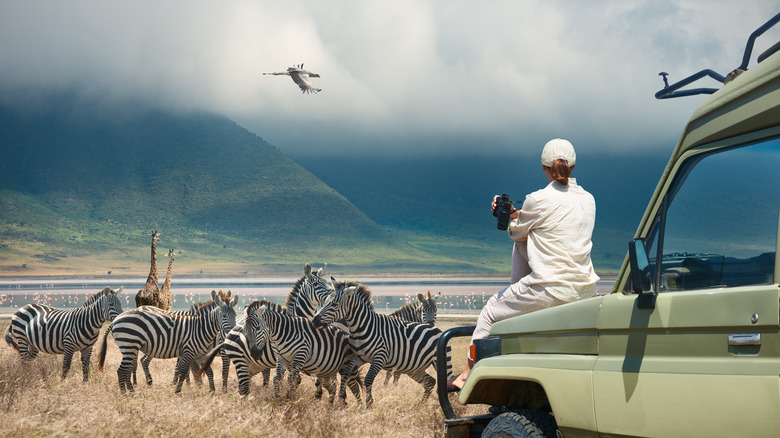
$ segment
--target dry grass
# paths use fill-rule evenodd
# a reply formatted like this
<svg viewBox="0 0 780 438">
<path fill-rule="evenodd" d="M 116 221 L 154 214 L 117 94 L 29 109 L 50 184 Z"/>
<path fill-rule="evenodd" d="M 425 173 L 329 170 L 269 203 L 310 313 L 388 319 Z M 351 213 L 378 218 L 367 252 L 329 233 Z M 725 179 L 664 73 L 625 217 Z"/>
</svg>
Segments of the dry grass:
<svg viewBox="0 0 780 438">
<path fill-rule="evenodd" d="M 374 387 L 375 404 L 370 410 L 357 405 L 350 393 L 347 406 L 329 406 L 325 400 L 313 400 L 314 380 L 305 376 L 297 392 L 288 400 L 275 400 L 271 387 L 260 387 L 261 375 L 253 377 L 249 397 L 238 396 L 235 373 L 232 367 L 227 393 L 222 393 L 219 358 L 214 364 L 217 393 L 210 395 L 207 385 L 185 385 L 180 395 L 175 395 L 171 383 L 175 360 L 154 360 L 150 366 L 155 383 L 150 387 L 141 382 L 135 393 L 122 396 L 119 391 L 116 373 L 121 354 L 110 339 L 104 373 L 95 370 L 97 351 L 93 354 L 93 366 L 88 383 L 82 383 L 80 358 L 76 355 L 68 377 L 60 381 L 62 357 L 40 354 L 33 362 L 22 362 L 14 350 L 1 341 L 0 354 L 0 435 L 7 437 L 50 436 L 223 436 L 318 437 L 398 436 L 435 437 L 443 435 L 443 418 L 435 392 L 422 407 L 417 402 L 422 394 L 422 387 L 404 375 L 396 386 L 384 386 L 384 372 L 380 374 Z M 468 338 L 456 338 L 453 342 L 453 359 L 455 371 L 463 368 Z M 459 406 L 455 395 L 450 395 L 458 415 L 484 414 L 485 406 Z M 143 374 L 139 367 L 139 376 L 143 381 Z M 3 335 L 7 324 L 2 324 Z"/>
</svg>

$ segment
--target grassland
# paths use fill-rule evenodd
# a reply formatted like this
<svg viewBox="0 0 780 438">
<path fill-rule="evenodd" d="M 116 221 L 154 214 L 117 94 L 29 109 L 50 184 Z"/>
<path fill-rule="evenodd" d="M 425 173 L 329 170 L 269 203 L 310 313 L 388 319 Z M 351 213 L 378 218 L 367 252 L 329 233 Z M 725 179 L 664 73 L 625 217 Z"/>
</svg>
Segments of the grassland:
<svg viewBox="0 0 780 438">
<path fill-rule="evenodd" d="M 121 395 L 118 388 L 116 372 L 121 357 L 116 346 L 110 340 L 104 373 L 91 369 L 89 382 L 83 383 L 79 363 L 76 359 L 67 378 L 60 381 L 62 357 L 42 354 L 32 362 L 22 362 L 17 353 L 3 342 L 0 348 L 0 413 L 4 419 L 0 427 L 0 435 L 7 437 L 52 436 L 168 436 L 191 437 L 217 436 L 302 437 L 437 437 L 443 435 L 443 417 L 435 393 L 422 406 L 417 403 L 422 393 L 422 387 L 404 375 L 396 386 L 385 386 L 381 378 L 374 388 L 375 405 L 370 409 L 357 405 L 350 393 L 346 406 L 331 406 L 324 400 L 313 400 L 314 380 L 304 375 L 301 385 L 290 399 L 275 400 L 271 387 L 260 387 L 261 375 L 253 378 L 249 397 L 238 396 L 235 373 L 232 368 L 226 394 L 220 390 L 221 379 L 216 377 L 217 393 L 209 393 L 207 385 L 199 386 L 194 383 L 184 388 L 178 396 L 170 385 L 175 360 L 154 360 L 150 367 L 155 381 L 152 386 L 141 385 L 134 394 Z M 467 338 L 457 338 L 452 342 L 454 369 L 459 370 L 464 366 Z M 463 415 L 485 413 L 486 406 L 461 406 L 454 395 L 450 395 L 457 413 Z M 217 371 L 221 365 L 218 358 L 212 366 Z M 8 322 L 0 324 L 4 334 Z"/>
</svg>

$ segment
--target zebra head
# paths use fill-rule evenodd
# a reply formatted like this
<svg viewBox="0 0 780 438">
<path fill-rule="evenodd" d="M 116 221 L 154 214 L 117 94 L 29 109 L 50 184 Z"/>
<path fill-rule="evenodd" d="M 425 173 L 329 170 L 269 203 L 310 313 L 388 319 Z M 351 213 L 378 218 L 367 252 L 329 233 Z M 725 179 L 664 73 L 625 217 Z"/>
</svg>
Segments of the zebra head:
<svg viewBox="0 0 780 438">
<path fill-rule="evenodd" d="M 434 297 L 432 297 L 430 291 L 428 291 L 428 299 L 422 293 L 418 294 L 418 300 L 420 304 L 421 315 L 422 323 L 434 325 L 437 317 L 437 300 L 441 295 L 441 291 Z"/>
<path fill-rule="evenodd" d="M 101 310 L 102 316 L 105 320 L 112 321 L 120 314 L 124 311 L 118 296 L 123 290 L 123 285 L 116 292 L 108 287 L 104 288 L 100 293 Z"/>
<path fill-rule="evenodd" d="M 336 321 L 342 320 L 347 318 L 351 304 L 350 303 L 351 299 L 355 294 L 359 287 L 345 283 L 338 283 L 335 288 L 328 296 L 323 304 L 321 309 L 317 312 L 313 320 L 313 324 L 318 327 L 329 325 Z"/>
<path fill-rule="evenodd" d="M 236 324 L 236 317 L 235 306 L 238 301 L 238 296 L 236 296 L 231 299 L 231 292 L 229 291 L 224 297 L 214 290 L 211 294 L 212 299 L 217 306 L 215 310 L 217 313 L 219 324 L 224 335 L 228 334 Z"/>
<path fill-rule="evenodd" d="M 249 328 L 254 336 L 254 344 L 251 346 L 257 351 L 261 351 L 266 348 L 266 346 L 269 341 L 269 335 L 270 329 L 266 318 L 266 314 L 269 308 L 264 304 L 260 305 L 256 305 L 253 309 L 249 311 L 247 318 L 247 328 Z"/>
<path fill-rule="evenodd" d="M 291 315 L 303 317 L 311 320 L 315 313 L 317 306 L 322 305 L 333 287 L 329 280 L 325 278 L 324 270 L 327 265 L 323 265 L 319 270 L 313 272 L 310 264 L 304 265 L 304 275 L 296 282 L 287 298 L 285 305 Z"/>
</svg>

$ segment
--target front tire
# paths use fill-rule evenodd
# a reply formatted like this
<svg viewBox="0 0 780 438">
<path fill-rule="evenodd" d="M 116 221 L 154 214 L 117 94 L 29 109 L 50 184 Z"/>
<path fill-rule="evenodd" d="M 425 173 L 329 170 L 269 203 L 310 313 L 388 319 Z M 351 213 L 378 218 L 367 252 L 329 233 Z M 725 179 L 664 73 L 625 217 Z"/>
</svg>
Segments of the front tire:
<svg viewBox="0 0 780 438">
<path fill-rule="evenodd" d="M 522 410 L 515 412 L 508 412 L 495 417 L 484 430 L 481 436 L 484 438 L 552 438 L 556 437 L 557 426 L 553 417 L 547 413 L 531 410 Z"/>
</svg>

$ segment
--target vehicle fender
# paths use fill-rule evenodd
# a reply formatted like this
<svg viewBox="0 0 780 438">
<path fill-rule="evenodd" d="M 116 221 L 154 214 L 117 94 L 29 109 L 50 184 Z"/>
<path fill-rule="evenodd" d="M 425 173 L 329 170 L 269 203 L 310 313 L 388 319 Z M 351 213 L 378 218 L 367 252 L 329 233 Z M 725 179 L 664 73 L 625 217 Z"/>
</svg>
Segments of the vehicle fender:
<svg viewBox="0 0 780 438">
<path fill-rule="evenodd" d="M 593 355 L 524 354 L 513 354 L 482 359 L 475 365 L 459 395 L 459 403 L 479 403 L 510 408 L 525 408 L 541 410 L 550 409 L 559 427 L 586 430 L 596 430 L 595 411 L 593 404 L 592 372 L 597 356 Z"/>
</svg>

